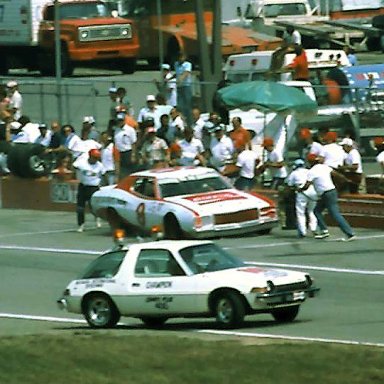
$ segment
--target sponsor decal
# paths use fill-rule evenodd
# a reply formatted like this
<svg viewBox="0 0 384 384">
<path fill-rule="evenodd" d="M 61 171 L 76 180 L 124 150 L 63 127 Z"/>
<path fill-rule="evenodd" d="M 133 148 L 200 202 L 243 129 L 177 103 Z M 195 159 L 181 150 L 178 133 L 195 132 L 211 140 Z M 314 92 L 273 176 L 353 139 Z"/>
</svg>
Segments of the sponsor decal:
<svg viewBox="0 0 384 384">
<path fill-rule="evenodd" d="M 163 309 L 168 310 L 169 308 L 169 303 L 173 302 L 173 297 L 169 296 L 159 296 L 161 297 L 155 296 L 148 296 L 146 299 L 146 303 L 154 303 L 155 307 L 159 309 Z"/>
<path fill-rule="evenodd" d="M 139 224 L 140 225 L 144 227 L 145 225 L 145 220 L 146 222 L 145 215 L 145 205 L 144 203 L 140 203 L 136 209 L 137 220 Z"/>
<path fill-rule="evenodd" d="M 172 282 L 170 281 L 162 281 L 158 282 L 154 281 L 155 282 L 147 282 L 146 287 L 148 289 L 154 289 L 171 288 L 172 286 Z"/>
<path fill-rule="evenodd" d="M 186 197 L 184 199 L 191 201 L 200 205 L 211 204 L 224 201 L 236 200 L 240 200 L 247 199 L 247 197 L 241 195 L 235 192 L 227 191 L 225 192 L 216 192 L 204 194 L 200 194 Z"/>
</svg>

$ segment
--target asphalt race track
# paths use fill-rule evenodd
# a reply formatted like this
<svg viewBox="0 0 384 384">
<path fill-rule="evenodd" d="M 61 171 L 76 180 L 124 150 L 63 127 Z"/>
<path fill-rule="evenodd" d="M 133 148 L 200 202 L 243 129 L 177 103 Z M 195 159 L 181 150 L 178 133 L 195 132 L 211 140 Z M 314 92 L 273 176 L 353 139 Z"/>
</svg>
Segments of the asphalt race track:
<svg viewBox="0 0 384 384">
<path fill-rule="evenodd" d="M 297 240 L 295 231 L 274 230 L 271 235 L 216 239 L 217 243 L 247 260 L 262 266 L 283 267 L 310 272 L 321 289 L 320 295 L 304 304 L 296 321 L 287 325 L 277 325 L 269 314 L 247 317 L 245 327 L 229 332 L 218 333 L 223 337 L 234 335 L 285 339 L 335 341 L 346 343 L 364 343 L 384 346 L 384 304 L 382 291 L 384 274 L 384 231 L 357 229 L 357 240 L 349 243 L 340 242 L 341 232 L 335 228 L 331 228 L 331 238 L 324 240 L 307 239 Z M 0 216 L 0 336 L 62 332 L 89 329 L 81 317 L 58 310 L 55 302 L 69 281 L 75 277 L 98 254 L 112 246 L 109 228 L 105 222 L 101 229 L 96 229 L 92 217 L 87 215 L 88 230 L 81 234 L 76 232 L 75 213 L 64 213 L 1 209 Z M 166 324 L 163 332 L 175 332 L 179 334 L 216 334 L 211 320 L 175 319 Z M 121 323 L 114 332 L 141 332 L 146 330 L 136 319 L 123 318 Z M 131 235 L 127 242 L 137 242 L 136 237 Z"/>
</svg>

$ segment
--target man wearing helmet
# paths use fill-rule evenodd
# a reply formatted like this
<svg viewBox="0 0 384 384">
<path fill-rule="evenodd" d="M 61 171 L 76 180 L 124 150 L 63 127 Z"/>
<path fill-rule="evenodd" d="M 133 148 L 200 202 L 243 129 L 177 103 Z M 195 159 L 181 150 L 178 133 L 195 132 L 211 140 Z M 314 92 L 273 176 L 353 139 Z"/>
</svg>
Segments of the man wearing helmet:
<svg viewBox="0 0 384 384">
<path fill-rule="evenodd" d="M 77 203 L 76 210 L 77 214 L 78 232 L 84 232 L 85 212 L 85 204 L 90 201 L 92 194 L 98 190 L 102 182 L 102 179 L 106 173 L 104 167 L 101 162 L 101 152 L 97 149 L 91 149 L 88 153 L 88 157 L 82 156 L 77 159 L 72 165 L 76 169 L 77 177 L 79 181 L 77 197 Z M 96 219 L 96 223 L 97 227 L 102 226 L 98 219 Z"/>
</svg>

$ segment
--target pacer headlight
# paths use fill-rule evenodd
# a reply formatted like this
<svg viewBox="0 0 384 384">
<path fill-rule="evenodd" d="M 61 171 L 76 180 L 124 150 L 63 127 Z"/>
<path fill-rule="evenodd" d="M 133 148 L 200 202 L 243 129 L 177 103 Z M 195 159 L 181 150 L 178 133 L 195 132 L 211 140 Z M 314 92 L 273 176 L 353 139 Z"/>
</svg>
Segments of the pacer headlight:
<svg viewBox="0 0 384 384">
<path fill-rule="evenodd" d="M 81 40 L 85 40 L 87 39 L 89 35 L 89 31 L 83 30 L 82 32 L 81 30 L 80 36 Z"/>
</svg>

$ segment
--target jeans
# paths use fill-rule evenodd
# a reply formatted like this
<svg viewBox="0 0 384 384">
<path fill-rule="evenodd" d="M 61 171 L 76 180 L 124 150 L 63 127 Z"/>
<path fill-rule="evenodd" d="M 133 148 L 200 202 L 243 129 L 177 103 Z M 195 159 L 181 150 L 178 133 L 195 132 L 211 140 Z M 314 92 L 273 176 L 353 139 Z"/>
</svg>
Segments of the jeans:
<svg viewBox="0 0 384 384">
<path fill-rule="evenodd" d="M 77 213 L 77 222 L 79 226 L 85 223 L 85 207 L 87 202 L 90 203 L 91 196 L 97 191 L 99 190 L 99 186 L 87 186 L 80 183 L 78 186 L 77 199 L 76 211 Z"/>
<path fill-rule="evenodd" d="M 177 89 L 177 106 L 180 111 L 184 116 L 189 127 L 192 123 L 192 87 L 190 86 L 179 86 Z"/>
<path fill-rule="evenodd" d="M 354 234 L 352 229 L 349 224 L 344 218 L 341 214 L 339 209 L 338 202 L 338 195 L 336 189 L 332 189 L 332 190 L 324 192 L 317 203 L 315 208 L 314 213 L 318 221 L 319 228 L 323 231 L 327 229 L 327 226 L 324 220 L 322 213 L 326 207 L 328 212 L 332 218 L 336 221 L 341 230 L 348 236 L 353 236 Z"/>
</svg>

